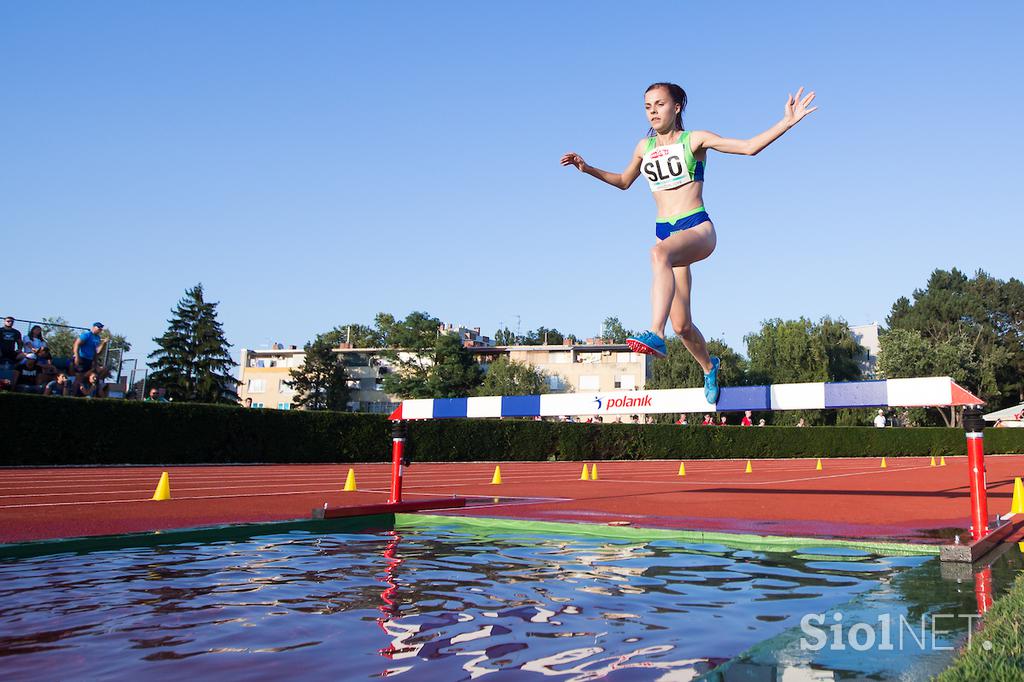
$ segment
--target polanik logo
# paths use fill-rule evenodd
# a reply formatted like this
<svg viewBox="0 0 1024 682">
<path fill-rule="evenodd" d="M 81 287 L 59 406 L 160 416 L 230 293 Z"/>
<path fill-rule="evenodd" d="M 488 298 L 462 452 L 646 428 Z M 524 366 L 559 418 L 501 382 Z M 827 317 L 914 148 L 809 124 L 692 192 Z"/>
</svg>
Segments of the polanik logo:
<svg viewBox="0 0 1024 682">
<path fill-rule="evenodd" d="M 600 397 L 594 399 L 597 404 L 598 411 L 602 411 L 602 403 L 604 406 L 604 410 L 609 411 L 616 408 L 648 408 L 652 406 L 652 396 L 648 394 L 638 397 L 627 396 L 612 398 L 605 400 Z"/>
</svg>

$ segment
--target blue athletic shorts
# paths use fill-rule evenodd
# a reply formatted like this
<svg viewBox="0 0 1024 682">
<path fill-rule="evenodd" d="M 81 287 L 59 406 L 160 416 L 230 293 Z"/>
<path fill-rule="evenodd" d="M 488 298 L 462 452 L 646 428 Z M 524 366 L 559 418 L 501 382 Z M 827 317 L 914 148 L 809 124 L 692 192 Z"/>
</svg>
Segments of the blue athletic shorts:
<svg viewBox="0 0 1024 682">
<path fill-rule="evenodd" d="M 658 219 L 656 223 L 656 237 L 660 240 L 664 240 L 673 233 L 688 229 L 710 220 L 709 216 L 702 205 L 692 212 L 678 216 Z"/>
</svg>

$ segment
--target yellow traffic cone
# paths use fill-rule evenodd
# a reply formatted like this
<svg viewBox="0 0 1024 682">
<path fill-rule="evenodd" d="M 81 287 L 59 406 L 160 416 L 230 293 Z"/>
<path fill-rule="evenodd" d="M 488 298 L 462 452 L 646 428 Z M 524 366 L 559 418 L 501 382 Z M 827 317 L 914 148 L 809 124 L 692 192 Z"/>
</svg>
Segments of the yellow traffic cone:
<svg viewBox="0 0 1024 682">
<path fill-rule="evenodd" d="M 820 471 L 823 470 L 821 458 L 818 458 L 816 464 L 816 471 Z"/>
<path fill-rule="evenodd" d="M 502 479 L 500 470 L 500 466 L 496 466 L 492 478 L 491 485 L 502 484 Z"/>
<path fill-rule="evenodd" d="M 343 488 L 343 492 L 353 492 L 357 490 L 354 469 L 350 468 L 348 472 L 346 480 Z"/>
<path fill-rule="evenodd" d="M 752 465 L 750 460 L 747 460 L 745 471 L 744 473 L 748 474 L 752 473 Z"/>
<path fill-rule="evenodd" d="M 939 466 L 946 466 L 946 462 L 944 456 L 941 456 Z"/>
<path fill-rule="evenodd" d="M 936 467 L 937 465 L 936 460 L 934 456 L 932 456 L 930 460 L 930 466 L 932 467 Z"/>
<path fill-rule="evenodd" d="M 592 481 L 598 480 L 598 471 L 597 462 L 591 466 L 590 479 Z"/>
<path fill-rule="evenodd" d="M 881 460 L 880 468 L 884 468 L 883 469 L 887 468 L 886 458 L 884 456 Z"/>
<path fill-rule="evenodd" d="M 680 464 L 678 474 L 680 476 L 684 476 L 686 475 L 685 466 L 684 462 L 680 462 Z"/>
<path fill-rule="evenodd" d="M 589 475 L 588 468 L 586 463 L 584 463 L 583 466 L 580 478 L 580 480 L 585 480 L 583 481 L 589 480 Z"/>
<path fill-rule="evenodd" d="M 171 495 L 169 485 L 169 476 L 167 472 L 163 472 L 160 479 L 157 487 L 152 498 L 153 501 L 162 501 L 171 499 Z"/>
<path fill-rule="evenodd" d="M 1014 481 L 1013 496 L 1010 511 L 1011 514 L 1019 514 L 1024 513 L 1024 483 L 1022 483 L 1022 479 L 1018 477 Z"/>
</svg>

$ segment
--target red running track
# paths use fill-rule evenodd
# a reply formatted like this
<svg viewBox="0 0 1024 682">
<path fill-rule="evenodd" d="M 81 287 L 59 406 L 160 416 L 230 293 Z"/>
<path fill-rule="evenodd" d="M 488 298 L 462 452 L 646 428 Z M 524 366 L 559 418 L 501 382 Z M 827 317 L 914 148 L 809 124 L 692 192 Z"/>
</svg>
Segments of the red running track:
<svg viewBox="0 0 1024 682">
<path fill-rule="evenodd" d="M 499 498 L 498 502 L 443 513 L 538 520 L 603 523 L 625 520 L 635 526 L 799 536 L 864 538 L 909 542 L 947 542 L 969 524 L 968 476 L 965 457 L 946 457 L 946 467 L 931 467 L 928 458 L 890 458 L 883 470 L 878 459 L 824 459 L 823 471 L 815 471 L 815 459 L 753 460 L 753 473 L 744 474 L 745 460 L 686 460 L 686 477 L 678 477 L 679 460 L 599 462 L 599 481 L 579 481 L 582 462 L 501 462 L 502 485 L 490 485 L 495 463 L 415 463 L 405 474 L 404 500 L 454 495 Z M 184 528 L 222 524 L 308 519 L 314 507 L 379 503 L 387 501 L 391 464 L 354 464 L 358 492 L 341 493 L 348 465 L 57 468 L 0 469 L 0 543 Z M 990 515 L 1008 512 L 1014 478 L 1024 475 L 1024 456 L 987 456 Z M 162 471 L 170 472 L 172 500 L 150 501 Z"/>
</svg>

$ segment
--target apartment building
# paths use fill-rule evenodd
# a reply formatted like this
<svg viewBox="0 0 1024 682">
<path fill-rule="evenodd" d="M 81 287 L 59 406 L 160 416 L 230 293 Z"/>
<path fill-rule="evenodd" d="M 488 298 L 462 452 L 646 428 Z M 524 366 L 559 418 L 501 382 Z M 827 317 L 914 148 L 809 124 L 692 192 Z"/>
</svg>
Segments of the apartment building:
<svg viewBox="0 0 1024 682">
<path fill-rule="evenodd" d="M 643 389 L 650 370 L 650 356 L 632 353 L 625 344 L 605 344 L 593 342 L 579 345 L 511 346 L 467 346 L 484 369 L 497 358 L 504 356 L 542 371 L 547 375 L 550 392 L 580 392 Z M 302 366 L 303 351 L 292 346 L 258 350 L 243 349 L 241 358 L 240 395 L 241 399 L 252 398 L 254 407 L 290 409 L 295 393 L 287 384 L 291 369 Z M 390 361 L 383 357 L 381 349 L 353 348 L 340 348 L 335 350 L 347 371 L 351 390 L 349 410 L 362 412 L 391 413 L 399 401 L 382 390 L 383 377 L 394 369 Z"/>
<path fill-rule="evenodd" d="M 287 348 L 278 343 L 268 350 L 253 350 L 242 348 L 240 362 L 239 395 L 243 403 L 247 397 L 252 399 L 253 407 L 270 408 L 288 410 L 291 406 L 296 391 L 287 385 L 291 369 L 301 367 L 304 361 L 304 351 L 294 345 Z"/>
</svg>

